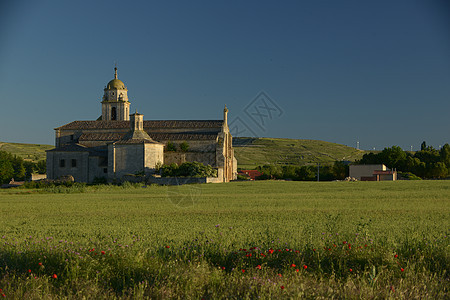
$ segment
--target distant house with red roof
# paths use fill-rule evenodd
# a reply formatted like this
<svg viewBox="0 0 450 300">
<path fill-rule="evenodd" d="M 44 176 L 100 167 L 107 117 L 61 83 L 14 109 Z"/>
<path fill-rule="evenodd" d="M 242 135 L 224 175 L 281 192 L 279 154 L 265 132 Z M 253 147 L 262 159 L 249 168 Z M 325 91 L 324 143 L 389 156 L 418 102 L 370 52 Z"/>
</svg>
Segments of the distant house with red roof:
<svg viewBox="0 0 450 300">
<path fill-rule="evenodd" d="M 254 180 L 258 177 L 264 174 L 262 173 L 257 170 L 242 170 L 238 172 L 238 175 L 246 176 L 250 178 L 250 180 Z"/>
</svg>

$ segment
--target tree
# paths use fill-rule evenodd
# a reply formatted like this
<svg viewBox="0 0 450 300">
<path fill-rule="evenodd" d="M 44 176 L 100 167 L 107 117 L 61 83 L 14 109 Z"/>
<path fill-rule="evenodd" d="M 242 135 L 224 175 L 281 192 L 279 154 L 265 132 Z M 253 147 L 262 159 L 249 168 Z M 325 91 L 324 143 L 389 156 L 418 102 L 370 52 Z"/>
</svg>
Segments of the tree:
<svg viewBox="0 0 450 300">
<path fill-rule="evenodd" d="M 24 161 L 24 166 L 26 175 L 26 178 L 30 178 L 32 173 L 35 171 L 36 165 L 36 164 L 30 161 Z"/>
<path fill-rule="evenodd" d="M 264 165 L 261 167 L 262 166 L 258 166 L 257 170 L 264 174 L 264 177 L 260 178 L 263 179 L 279 179 L 283 177 L 283 172 L 281 167 L 276 165 Z"/>
<path fill-rule="evenodd" d="M 427 146 L 425 141 L 424 140 L 421 144 L 421 151 L 423 151 L 427 149 Z"/>
<path fill-rule="evenodd" d="M 41 160 L 37 162 L 36 167 L 36 171 L 40 174 L 45 174 L 46 172 L 46 162 L 45 160 Z"/>
<path fill-rule="evenodd" d="M 174 143 L 170 141 L 168 141 L 167 144 L 166 148 L 168 152 L 169 151 L 176 151 L 176 147 Z"/>
<path fill-rule="evenodd" d="M 296 167 L 294 166 L 283 166 L 282 169 L 282 177 L 285 179 L 290 179 L 295 180 L 297 177 L 296 171 Z"/>
<path fill-rule="evenodd" d="M 1 184 L 8 183 L 14 175 L 14 169 L 12 165 L 11 161 L 0 158 L 0 182 Z"/>
<path fill-rule="evenodd" d="M 334 178 L 338 180 L 342 180 L 346 178 L 348 176 L 349 172 L 349 166 L 343 162 L 339 161 L 336 161 L 332 167 L 331 171 L 333 175 Z"/>
<path fill-rule="evenodd" d="M 450 169 L 450 145 L 447 143 L 441 148 L 440 153 L 440 161 L 445 164 L 448 169 Z"/>
<path fill-rule="evenodd" d="M 304 181 L 312 181 L 316 179 L 316 167 L 312 166 L 303 166 L 299 168 L 298 167 L 296 174 L 297 172 L 298 179 Z"/>
<path fill-rule="evenodd" d="M 389 168 L 396 168 L 400 170 L 404 171 L 404 167 L 406 163 L 406 159 L 407 155 L 400 147 L 396 146 L 392 146 L 391 148 L 385 148 L 380 154 L 381 159 L 382 163 L 386 165 Z"/>
<path fill-rule="evenodd" d="M 179 145 L 181 151 L 186 152 L 189 150 L 189 144 L 185 141 L 183 142 Z"/>
<path fill-rule="evenodd" d="M 437 163 L 432 164 L 429 169 L 430 177 L 435 178 L 446 178 L 448 174 L 448 171 L 444 163 L 441 162 L 437 162 Z"/>
<path fill-rule="evenodd" d="M 26 175 L 26 171 L 24 166 L 24 162 L 22 158 L 17 156 L 14 156 L 12 159 L 12 163 L 14 171 L 14 178 L 18 180 L 25 180 Z"/>
</svg>

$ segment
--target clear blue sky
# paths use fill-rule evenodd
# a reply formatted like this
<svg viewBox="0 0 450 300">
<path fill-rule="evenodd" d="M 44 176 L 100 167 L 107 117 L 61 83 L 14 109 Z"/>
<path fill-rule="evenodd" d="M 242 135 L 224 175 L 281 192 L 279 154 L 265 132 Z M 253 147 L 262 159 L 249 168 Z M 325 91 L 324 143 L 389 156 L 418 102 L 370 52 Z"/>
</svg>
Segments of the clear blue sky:
<svg viewBox="0 0 450 300">
<path fill-rule="evenodd" d="M 450 6 L 448 1 L 389 0 L 385 1 L 162 1 L 11 1 L 0 1 L 0 141 L 54 144 L 54 128 L 74 120 L 94 120 L 101 114 L 101 98 L 105 84 L 113 78 L 114 61 L 118 61 L 119 77 L 128 87 L 132 110 L 137 109 L 147 119 L 221 119 L 224 103 L 229 107 L 229 119 L 242 121 L 256 136 L 322 140 L 354 146 L 359 140 L 361 149 L 378 149 L 398 145 L 405 149 L 418 149 L 423 140 L 436 147 L 450 141 Z M 264 120 L 264 126 L 260 127 L 244 112 L 261 90 L 265 92 L 280 110 Z"/>
</svg>

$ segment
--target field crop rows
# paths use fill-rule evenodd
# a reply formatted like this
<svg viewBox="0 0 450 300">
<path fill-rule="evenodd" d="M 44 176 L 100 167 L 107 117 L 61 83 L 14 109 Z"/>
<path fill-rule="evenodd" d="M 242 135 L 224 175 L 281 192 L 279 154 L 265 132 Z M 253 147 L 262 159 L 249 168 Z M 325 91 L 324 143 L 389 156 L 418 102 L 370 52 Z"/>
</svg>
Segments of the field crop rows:
<svg viewBox="0 0 450 300">
<path fill-rule="evenodd" d="M 449 267 L 450 181 L 395 182 L 267 182 L 238 182 L 226 184 L 189 185 L 177 187 L 101 186 L 27 190 L 0 190 L 0 294 L 7 298 L 189 298 L 198 299 L 239 298 L 392 298 L 447 298 L 450 282 L 448 271 Z"/>
</svg>

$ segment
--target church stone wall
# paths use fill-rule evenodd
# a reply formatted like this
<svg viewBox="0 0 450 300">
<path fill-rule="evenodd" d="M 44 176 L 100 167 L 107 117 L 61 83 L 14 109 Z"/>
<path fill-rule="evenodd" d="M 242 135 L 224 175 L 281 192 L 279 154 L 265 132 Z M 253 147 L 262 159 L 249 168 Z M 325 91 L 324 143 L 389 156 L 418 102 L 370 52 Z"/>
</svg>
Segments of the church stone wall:
<svg viewBox="0 0 450 300">
<path fill-rule="evenodd" d="M 144 171 L 144 150 L 142 144 L 136 144 L 134 145 L 113 145 L 114 149 L 112 149 L 113 153 L 113 157 L 111 161 L 112 165 L 111 167 L 112 177 L 118 179 L 126 174 L 133 174 Z M 108 148 L 108 157 L 110 152 Z"/>
<path fill-rule="evenodd" d="M 102 158 L 95 156 L 91 157 L 89 157 L 89 178 L 88 182 L 93 182 L 95 178 L 107 178 L 107 166 L 102 164 Z"/>
<path fill-rule="evenodd" d="M 213 167 L 217 167 L 215 158 L 216 156 L 215 152 L 164 152 L 164 164 L 168 165 L 174 163 L 179 165 L 185 162 L 192 162 L 196 161 L 202 163 L 206 165 L 210 165 Z"/>
<path fill-rule="evenodd" d="M 69 175 L 73 176 L 76 182 L 89 182 L 88 170 L 89 162 L 89 152 L 47 152 L 47 175 L 49 179 L 57 179 L 63 176 Z M 72 163 L 73 159 L 76 162 L 74 167 Z M 64 162 L 62 166 L 62 161 Z"/>
<path fill-rule="evenodd" d="M 145 155 L 145 160 L 144 165 L 146 173 L 154 173 L 155 168 L 158 163 L 162 165 L 163 163 L 164 165 L 164 146 L 161 144 L 144 144 L 145 152 L 144 157 Z"/>
<path fill-rule="evenodd" d="M 138 144 L 110 144 L 108 147 L 108 177 L 110 180 L 119 179 L 127 174 L 135 174 L 143 171 L 147 173 L 153 173 L 156 165 L 159 162 L 164 163 L 163 146 L 162 144 L 144 144 L 140 143 Z"/>
<path fill-rule="evenodd" d="M 190 140 L 171 140 L 171 141 L 176 147 L 179 151 L 181 143 L 186 142 L 189 146 L 189 152 L 208 152 L 215 151 L 216 147 L 216 141 L 214 140 L 202 140 L 198 141 Z M 163 143 L 166 148 L 168 141 L 169 140 L 161 140 L 157 142 Z"/>
</svg>

